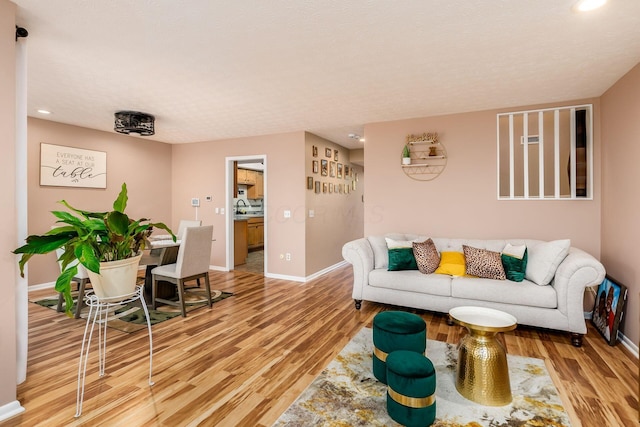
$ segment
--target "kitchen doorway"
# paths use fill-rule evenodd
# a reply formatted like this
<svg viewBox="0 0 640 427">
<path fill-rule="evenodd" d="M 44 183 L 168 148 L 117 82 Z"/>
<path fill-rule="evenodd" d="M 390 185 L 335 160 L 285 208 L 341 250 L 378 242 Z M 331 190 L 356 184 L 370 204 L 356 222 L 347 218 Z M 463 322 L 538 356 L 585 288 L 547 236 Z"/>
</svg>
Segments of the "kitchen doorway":
<svg viewBox="0 0 640 427">
<path fill-rule="evenodd" d="M 244 271 L 265 275 L 268 271 L 267 258 L 268 249 L 267 228 L 267 160 L 266 155 L 252 155 L 250 156 L 235 156 L 226 158 L 226 242 L 226 269 Z"/>
</svg>

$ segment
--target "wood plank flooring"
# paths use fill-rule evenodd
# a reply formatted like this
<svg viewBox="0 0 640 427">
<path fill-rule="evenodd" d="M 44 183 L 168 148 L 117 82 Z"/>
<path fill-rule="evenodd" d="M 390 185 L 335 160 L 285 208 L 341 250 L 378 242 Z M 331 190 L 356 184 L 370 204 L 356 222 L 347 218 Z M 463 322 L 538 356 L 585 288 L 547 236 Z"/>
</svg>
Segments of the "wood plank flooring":
<svg viewBox="0 0 640 427">
<path fill-rule="evenodd" d="M 203 308 L 190 312 L 187 318 L 178 317 L 153 327 L 155 386 L 148 387 L 148 342 L 145 330 L 130 334 L 108 329 L 106 376 L 99 378 L 97 372 L 97 349 L 92 348 L 88 371 L 82 418 L 75 419 L 76 380 L 80 345 L 86 322 L 69 318 L 35 304 L 29 304 L 29 352 L 27 381 L 18 387 L 18 398 L 27 412 L 4 422 L 2 426 L 270 426 L 362 327 L 370 326 L 375 313 L 397 307 L 364 302 L 361 310 L 355 310 L 351 296 L 351 266 L 344 266 L 305 284 L 265 278 L 260 275 L 242 272 L 210 272 L 212 288 L 233 292 L 234 296 L 214 304 L 213 309 Z M 591 326 L 581 349 L 571 346 L 568 334 L 524 327 L 520 327 L 502 337 L 509 354 L 545 358 L 554 366 L 563 389 L 584 427 L 629 426 L 638 424 L 638 361 L 621 344 L 610 348 Z M 465 330 L 457 326 L 448 327 L 442 314 L 414 310 L 428 322 L 428 338 L 457 343 Z"/>
</svg>

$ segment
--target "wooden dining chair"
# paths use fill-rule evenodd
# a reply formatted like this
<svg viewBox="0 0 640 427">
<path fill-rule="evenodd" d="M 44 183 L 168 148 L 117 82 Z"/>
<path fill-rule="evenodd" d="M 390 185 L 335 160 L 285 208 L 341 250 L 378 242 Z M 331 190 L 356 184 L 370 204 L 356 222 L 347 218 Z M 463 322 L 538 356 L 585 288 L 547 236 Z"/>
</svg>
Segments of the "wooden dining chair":
<svg viewBox="0 0 640 427">
<path fill-rule="evenodd" d="M 206 295 L 209 308 L 212 304 L 209 276 L 209 268 L 213 230 L 213 225 L 197 227 L 186 227 L 184 233 L 178 253 L 176 263 L 158 266 L 151 271 L 152 277 L 152 308 L 156 309 L 157 301 L 180 307 L 183 317 L 186 317 L 186 312 L 184 294 L 185 290 L 184 283 L 193 280 L 204 278 Z M 166 281 L 177 285 L 178 301 L 157 298 L 158 281 Z"/>
<path fill-rule="evenodd" d="M 74 316 L 75 318 L 79 318 L 84 302 L 84 296 L 86 285 L 89 281 L 89 276 L 85 267 L 76 260 L 69 265 L 77 264 L 78 271 L 76 275 L 72 278 L 71 282 L 76 282 L 78 285 L 78 294 L 76 306 L 76 310 Z M 64 299 L 62 293 L 59 293 L 57 308 L 58 313 L 62 311 L 62 306 Z M 56 249 L 56 254 L 59 260 L 64 253 L 64 249 Z M 62 270 L 62 262 L 58 261 L 61 272 Z"/>
</svg>

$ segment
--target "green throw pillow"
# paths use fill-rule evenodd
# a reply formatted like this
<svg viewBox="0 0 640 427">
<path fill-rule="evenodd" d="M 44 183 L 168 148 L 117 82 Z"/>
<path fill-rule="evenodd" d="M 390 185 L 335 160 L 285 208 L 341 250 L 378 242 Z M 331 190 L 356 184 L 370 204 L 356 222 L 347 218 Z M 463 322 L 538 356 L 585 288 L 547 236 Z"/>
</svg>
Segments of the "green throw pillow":
<svg viewBox="0 0 640 427">
<path fill-rule="evenodd" d="M 506 275 L 507 279 L 517 282 L 522 282 L 525 276 L 527 261 L 527 250 L 525 249 L 524 253 L 521 259 L 504 253 L 501 254 L 501 258 L 502 262 Z"/>
<path fill-rule="evenodd" d="M 413 248 L 394 248 L 388 250 L 388 255 L 389 259 L 388 268 L 389 271 L 406 270 L 419 270 L 413 252 Z"/>
</svg>

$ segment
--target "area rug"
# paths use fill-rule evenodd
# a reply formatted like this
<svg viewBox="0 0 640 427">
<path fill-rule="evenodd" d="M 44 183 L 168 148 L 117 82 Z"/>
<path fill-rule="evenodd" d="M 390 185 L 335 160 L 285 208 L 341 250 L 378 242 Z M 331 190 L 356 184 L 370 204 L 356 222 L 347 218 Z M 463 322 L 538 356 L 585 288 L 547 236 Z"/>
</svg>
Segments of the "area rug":
<svg viewBox="0 0 640 427">
<path fill-rule="evenodd" d="M 107 325 L 112 328 L 125 332 L 131 333 L 147 327 L 145 315 L 143 310 L 139 302 L 135 302 L 118 306 L 114 306 L 109 315 Z M 154 325 L 181 315 L 180 307 L 168 305 L 158 305 L 156 310 L 148 308 L 151 324 Z M 201 307 L 207 306 L 206 296 L 204 289 L 197 288 L 185 289 L 185 300 L 187 313 Z M 30 301 L 40 305 L 55 310 L 57 309 L 58 298 L 57 294 Z M 216 290 L 211 290 L 213 303 L 223 300 L 233 295 L 233 293 Z M 86 319 L 90 308 L 84 306 L 81 311 L 81 318 Z M 77 298 L 77 292 L 73 292 L 74 304 L 71 311 L 75 313 Z M 65 305 L 63 302 L 63 311 Z"/>
<path fill-rule="evenodd" d="M 477 404 L 462 397 L 455 388 L 455 369 L 457 361 L 457 349 L 455 345 L 429 340 L 427 344 L 427 354 L 436 369 L 436 420 L 433 427 L 496 427 L 541 426 L 563 427 L 571 425 L 570 417 L 565 408 L 544 361 L 540 359 L 507 355 L 513 400 L 511 404 L 500 407 L 493 407 Z M 273 426 L 399 426 L 388 415 L 386 409 L 386 386 L 375 379 L 372 372 L 372 330 L 364 327 L 328 366 L 280 417 Z"/>
</svg>

